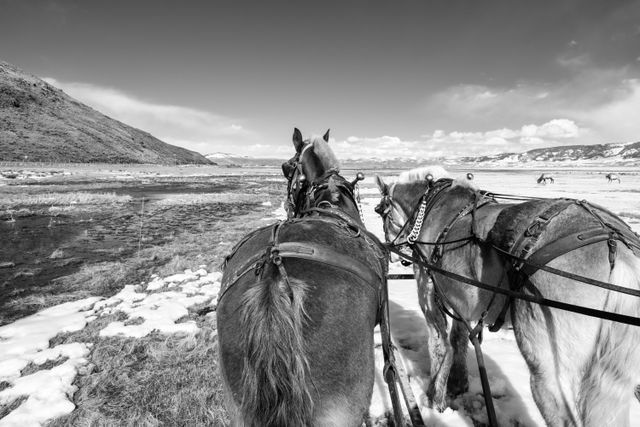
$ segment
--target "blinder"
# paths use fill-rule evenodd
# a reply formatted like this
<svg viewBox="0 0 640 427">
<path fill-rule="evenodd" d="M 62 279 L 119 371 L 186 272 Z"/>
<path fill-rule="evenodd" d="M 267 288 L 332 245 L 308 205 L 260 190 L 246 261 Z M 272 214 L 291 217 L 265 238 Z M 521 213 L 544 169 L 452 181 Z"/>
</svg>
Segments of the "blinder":
<svg viewBox="0 0 640 427">
<path fill-rule="evenodd" d="M 329 188 L 329 180 L 333 177 L 338 177 L 340 182 L 334 184 L 345 191 L 354 201 L 354 188 L 356 183 L 360 180 L 364 179 L 364 175 L 359 173 L 354 181 L 350 182 L 341 177 L 338 169 L 331 168 L 311 182 L 309 182 L 302 169 L 302 163 L 303 157 L 308 149 L 312 147 L 312 143 L 308 143 L 294 157 L 282 164 L 282 171 L 288 181 L 286 209 L 289 219 L 305 211 L 303 204 L 306 204 L 306 208 L 310 208 L 315 207 L 316 193 Z"/>
</svg>

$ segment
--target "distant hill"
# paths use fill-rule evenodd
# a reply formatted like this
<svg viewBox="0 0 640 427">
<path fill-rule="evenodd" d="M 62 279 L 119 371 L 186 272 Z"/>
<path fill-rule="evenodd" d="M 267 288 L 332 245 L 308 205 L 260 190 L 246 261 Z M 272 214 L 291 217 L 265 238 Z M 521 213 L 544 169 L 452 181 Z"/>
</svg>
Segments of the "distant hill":
<svg viewBox="0 0 640 427">
<path fill-rule="evenodd" d="M 241 156 L 224 153 L 211 153 L 204 156 L 211 161 L 221 166 L 232 167 L 275 167 L 280 168 L 282 164 L 286 159 L 268 158 L 262 158 L 246 156 Z"/>
<path fill-rule="evenodd" d="M 394 157 L 390 158 L 380 158 L 342 159 L 341 164 L 344 169 L 361 169 L 365 170 L 386 169 L 407 169 L 427 164 L 442 164 L 446 166 L 519 167 L 527 166 L 532 167 L 547 165 L 584 165 L 640 166 L 640 141 L 630 143 L 618 143 L 587 145 L 560 146 L 535 149 L 520 153 L 503 153 L 492 155 L 472 157 L 444 158 L 431 159 Z M 285 159 L 261 158 L 255 158 L 247 156 L 239 156 L 223 153 L 206 154 L 207 158 L 221 165 L 232 167 L 279 167 Z"/>
<path fill-rule="evenodd" d="M 212 164 L 209 160 L 198 153 L 168 144 L 145 132 L 110 118 L 77 101 L 51 85 L 7 63 L 0 61 L 0 161 L 32 161 L 177 164 Z"/>
<path fill-rule="evenodd" d="M 535 149 L 522 153 L 504 153 L 486 156 L 472 157 L 464 157 L 455 159 L 461 163 L 507 164 L 516 163 L 525 164 L 539 162 L 555 163 L 562 162 L 576 162 L 581 164 L 598 163 L 626 165 L 640 164 L 640 142 L 619 143 L 561 146 Z"/>
<path fill-rule="evenodd" d="M 446 166 L 476 166 L 497 168 L 502 167 L 535 167 L 549 165 L 578 166 L 600 165 L 623 166 L 640 166 L 640 142 L 632 142 L 630 143 L 617 143 L 585 145 L 559 146 L 535 149 L 520 153 L 503 153 L 485 156 L 448 158 L 426 159 L 415 158 L 411 159 L 403 158 L 396 158 L 382 159 L 378 158 L 362 159 L 347 159 L 342 162 L 345 167 L 368 169 L 406 169 L 426 164 L 442 164 Z"/>
</svg>

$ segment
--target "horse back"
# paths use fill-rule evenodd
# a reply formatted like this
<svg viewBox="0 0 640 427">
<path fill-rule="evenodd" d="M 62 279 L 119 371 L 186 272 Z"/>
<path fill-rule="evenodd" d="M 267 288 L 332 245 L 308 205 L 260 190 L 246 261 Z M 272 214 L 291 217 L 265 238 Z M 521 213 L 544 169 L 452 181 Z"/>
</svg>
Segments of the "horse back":
<svg viewBox="0 0 640 427">
<path fill-rule="evenodd" d="M 622 241 L 626 245 L 635 253 L 640 256 L 640 239 L 618 216 L 599 206 L 572 199 L 539 199 L 513 205 L 508 205 L 499 213 L 493 226 L 487 236 L 487 242 L 514 255 L 526 258 L 537 250 L 554 244 L 556 256 L 585 245 L 612 238 Z"/>
</svg>

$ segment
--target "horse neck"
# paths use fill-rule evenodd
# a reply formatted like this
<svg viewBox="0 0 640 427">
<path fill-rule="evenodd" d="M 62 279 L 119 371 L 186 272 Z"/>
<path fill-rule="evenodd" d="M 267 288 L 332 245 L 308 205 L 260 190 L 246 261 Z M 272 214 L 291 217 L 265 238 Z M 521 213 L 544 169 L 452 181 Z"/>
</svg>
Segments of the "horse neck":
<svg viewBox="0 0 640 427">
<path fill-rule="evenodd" d="M 319 208 L 327 207 L 327 202 L 330 206 L 329 209 L 334 209 L 339 211 L 361 226 L 364 226 L 361 220 L 358 206 L 353 197 L 345 188 L 346 181 L 343 177 L 339 176 L 342 182 L 333 184 L 335 188 L 332 188 L 332 181 L 336 180 L 336 176 L 334 175 L 329 178 L 329 188 L 318 193 L 314 202 L 314 207 Z"/>
<path fill-rule="evenodd" d="M 437 195 L 433 205 L 425 214 L 424 224 L 422 228 L 421 240 L 434 241 L 440 233 L 463 208 L 473 201 L 475 192 L 469 188 L 457 186 L 453 186 L 443 190 Z M 418 205 L 412 209 L 419 209 Z"/>
</svg>

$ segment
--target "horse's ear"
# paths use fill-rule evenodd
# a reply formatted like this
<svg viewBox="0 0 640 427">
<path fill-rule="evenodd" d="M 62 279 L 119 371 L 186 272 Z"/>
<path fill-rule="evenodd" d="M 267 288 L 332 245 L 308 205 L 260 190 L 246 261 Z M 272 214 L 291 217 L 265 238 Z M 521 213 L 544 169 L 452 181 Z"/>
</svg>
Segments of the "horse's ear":
<svg viewBox="0 0 640 427">
<path fill-rule="evenodd" d="M 377 185 L 380 192 L 383 196 L 387 196 L 389 191 L 388 192 L 389 188 L 388 186 L 382 179 L 379 175 L 375 175 L 375 180 Z"/>
<path fill-rule="evenodd" d="M 303 140 L 302 135 L 299 129 L 298 128 L 294 128 L 293 138 L 293 143 L 297 153 L 299 153 L 301 150 L 303 146 Z"/>
<path fill-rule="evenodd" d="M 329 142 L 329 136 L 330 130 L 329 128 L 323 136 L 323 140 L 326 142 Z"/>
</svg>

